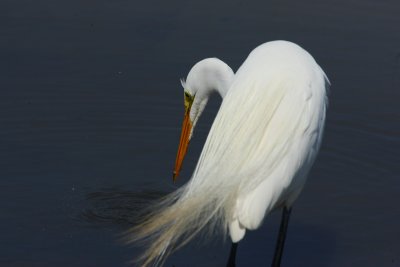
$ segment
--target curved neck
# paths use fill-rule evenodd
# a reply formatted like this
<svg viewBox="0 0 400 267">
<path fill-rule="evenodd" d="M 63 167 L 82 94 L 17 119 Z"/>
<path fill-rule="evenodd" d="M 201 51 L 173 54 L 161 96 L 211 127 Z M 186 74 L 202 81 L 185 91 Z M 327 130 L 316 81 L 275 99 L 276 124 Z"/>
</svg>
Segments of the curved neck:
<svg viewBox="0 0 400 267">
<path fill-rule="evenodd" d="M 208 97 L 210 93 L 214 91 L 218 92 L 222 98 L 225 96 L 228 91 L 234 76 L 234 72 L 232 70 L 227 64 L 220 60 L 216 58 L 208 58 L 199 62 L 193 66 L 189 73 L 187 77 L 186 84 L 186 88 L 198 97 Z"/>
<path fill-rule="evenodd" d="M 216 58 L 208 58 L 196 63 L 189 72 L 186 82 L 181 81 L 185 91 L 194 98 L 191 104 L 190 113 L 190 119 L 193 124 L 189 139 L 192 137 L 193 130 L 205 107 L 208 101 L 210 94 L 215 91 L 219 93 L 222 98 L 224 98 L 229 89 L 234 77 L 234 73 L 228 65 L 222 61 Z"/>
</svg>

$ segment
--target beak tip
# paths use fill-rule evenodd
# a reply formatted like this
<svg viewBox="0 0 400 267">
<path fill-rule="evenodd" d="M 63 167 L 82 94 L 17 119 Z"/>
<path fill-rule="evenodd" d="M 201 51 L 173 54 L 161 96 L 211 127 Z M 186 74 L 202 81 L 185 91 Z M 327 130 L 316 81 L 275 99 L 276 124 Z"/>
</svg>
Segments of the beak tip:
<svg viewBox="0 0 400 267">
<path fill-rule="evenodd" d="M 175 182 L 178 176 L 178 172 L 174 171 L 173 170 L 173 175 L 172 179 L 173 177 L 173 182 Z"/>
</svg>

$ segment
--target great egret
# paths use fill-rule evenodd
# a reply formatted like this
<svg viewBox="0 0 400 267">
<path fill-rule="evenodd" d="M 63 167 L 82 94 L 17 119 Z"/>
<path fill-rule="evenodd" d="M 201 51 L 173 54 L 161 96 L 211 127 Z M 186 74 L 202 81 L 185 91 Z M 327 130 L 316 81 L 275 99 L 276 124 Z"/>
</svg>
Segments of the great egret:
<svg viewBox="0 0 400 267">
<path fill-rule="evenodd" d="M 194 172 L 188 183 L 166 197 L 154 207 L 142 222 L 134 228 L 129 238 L 131 242 L 144 240 L 148 246 L 139 260 L 142 266 L 161 265 L 169 254 L 184 245 L 198 233 L 205 228 L 212 232 L 229 232 L 232 242 L 231 252 L 227 266 L 234 266 L 237 244 L 244 236 L 247 229 L 252 230 L 259 227 L 264 217 L 274 209 L 283 208 L 281 226 L 272 266 L 279 266 L 283 248 L 291 207 L 304 186 L 308 173 L 315 159 L 320 146 L 324 126 L 327 103 L 327 86 L 329 82 L 323 71 L 310 54 L 297 45 L 286 41 L 273 41 L 262 44 L 253 50 L 235 75 L 228 65 L 216 58 L 205 59 L 195 64 L 188 74 L 186 81 L 183 81 L 185 110 L 181 136 L 174 172 L 174 180 L 178 175 L 194 128 L 205 107 L 211 92 L 216 91 L 224 98 L 208 136 Z"/>
</svg>

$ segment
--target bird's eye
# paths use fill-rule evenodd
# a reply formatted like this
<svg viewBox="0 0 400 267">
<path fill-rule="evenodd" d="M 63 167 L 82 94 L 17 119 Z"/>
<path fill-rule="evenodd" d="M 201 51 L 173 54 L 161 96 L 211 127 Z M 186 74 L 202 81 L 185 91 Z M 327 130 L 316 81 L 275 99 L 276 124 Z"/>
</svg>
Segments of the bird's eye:
<svg viewBox="0 0 400 267">
<path fill-rule="evenodd" d="M 194 98 L 195 97 L 191 95 L 191 94 L 186 91 L 184 91 L 184 100 L 185 110 L 190 110 L 190 108 L 193 102 Z"/>
<path fill-rule="evenodd" d="M 185 102 L 192 102 L 194 98 L 194 96 L 193 96 L 189 93 L 186 91 L 184 91 L 184 98 Z"/>
</svg>

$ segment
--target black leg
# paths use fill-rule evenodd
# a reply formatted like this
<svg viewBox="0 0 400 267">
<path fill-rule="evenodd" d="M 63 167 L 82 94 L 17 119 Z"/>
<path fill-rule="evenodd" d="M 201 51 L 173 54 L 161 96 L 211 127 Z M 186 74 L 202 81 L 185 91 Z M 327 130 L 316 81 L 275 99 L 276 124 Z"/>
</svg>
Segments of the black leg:
<svg viewBox="0 0 400 267">
<path fill-rule="evenodd" d="M 285 240 L 286 234 L 289 221 L 290 214 L 291 212 L 291 208 L 284 207 L 283 209 L 278 239 L 276 245 L 275 252 L 272 264 L 271 266 L 274 267 L 278 267 L 280 266 Z"/>
<path fill-rule="evenodd" d="M 227 264 L 227 267 L 234 267 L 236 266 L 235 263 L 236 254 L 238 243 L 232 243 L 229 257 Z"/>
</svg>

